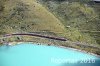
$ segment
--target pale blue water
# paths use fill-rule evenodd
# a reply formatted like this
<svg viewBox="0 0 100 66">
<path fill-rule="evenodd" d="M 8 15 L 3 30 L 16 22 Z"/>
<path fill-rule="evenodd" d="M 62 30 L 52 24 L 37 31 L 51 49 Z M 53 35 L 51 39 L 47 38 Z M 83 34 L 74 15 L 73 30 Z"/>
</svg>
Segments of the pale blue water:
<svg viewBox="0 0 100 66">
<path fill-rule="evenodd" d="M 47 46 L 40 45 L 30 44 L 25 43 L 23 44 L 12 46 L 6 47 L 8 46 L 1 46 L 0 49 L 0 66 L 99 66 L 100 64 L 100 58 L 92 55 L 76 51 L 75 51 L 71 49 L 57 48 L 59 47 Z"/>
</svg>

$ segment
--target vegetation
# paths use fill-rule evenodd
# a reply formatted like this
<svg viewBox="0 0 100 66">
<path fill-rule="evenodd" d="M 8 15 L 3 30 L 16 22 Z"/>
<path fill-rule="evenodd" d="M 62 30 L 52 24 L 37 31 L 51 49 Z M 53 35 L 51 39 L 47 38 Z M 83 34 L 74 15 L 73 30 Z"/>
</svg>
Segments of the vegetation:
<svg viewBox="0 0 100 66">
<path fill-rule="evenodd" d="M 30 3 L 26 2 L 24 4 L 24 0 L 21 2 L 20 1 L 16 2 L 17 0 L 12 0 L 5 2 L 5 9 L 3 10 L 6 10 L 2 12 L 0 16 L 1 16 L 0 21 L 1 25 L 0 23 L 1 26 L 0 27 L 2 29 L 1 32 L 4 31 L 6 33 L 13 33 L 20 32 L 18 33 L 23 32 L 28 32 L 43 31 L 50 31 L 55 33 L 56 31 L 56 33 L 59 32 L 57 33 L 62 32 L 63 34 L 64 30 L 64 27 L 62 23 L 60 23 L 60 22 L 53 14 L 49 12 L 43 7 L 41 6 L 43 5 L 37 4 L 39 3 L 33 1 L 33 3 L 29 2 Z"/>
<path fill-rule="evenodd" d="M 84 0 L 84 3 L 83 0 L 69 0 L 71 1 L 67 0 L 62 1 L 56 0 L 57 1 L 53 0 L 51 0 L 44 2 L 46 1 L 42 0 L 42 2 L 39 2 L 45 5 L 44 6 L 58 18 L 64 25 L 66 29 L 67 33 L 67 38 L 68 36 L 71 40 L 78 41 L 86 42 L 91 43 L 96 43 L 96 41 L 99 45 L 100 43 L 98 40 L 100 38 L 96 39 L 97 38 L 96 35 L 98 36 L 100 35 L 98 35 L 100 26 L 99 22 L 100 18 L 94 7 L 91 6 L 96 4 L 93 3 L 92 1 L 92 5 L 91 5 L 90 1 L 92 0 Z M 95 35 L 93 37 L 93 34 L 97 34 Z M 99 4 L 98 7 L 99 9 Z M 97 11 L 99 11 L 98 9 Z M 73 33 L 74 32 L 76 33 Z"/>
</svg>

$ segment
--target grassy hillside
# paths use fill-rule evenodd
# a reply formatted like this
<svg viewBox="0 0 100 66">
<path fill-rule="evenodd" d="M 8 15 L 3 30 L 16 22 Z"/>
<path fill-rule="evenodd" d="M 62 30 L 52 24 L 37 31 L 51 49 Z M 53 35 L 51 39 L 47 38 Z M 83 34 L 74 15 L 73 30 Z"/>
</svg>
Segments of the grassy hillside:
<svg viewBox="0 0 100 66">
<path fill-rule="evenodd" d="M 43 7 L 41 6 L 43 5 L 37 4 L 39 3 L 33 0 L 7 0 L 9 1 L 5 1 L 3 5 L 4 9 L 5 10 L 1 11 L 0 16 L 1 17 L 0 20 L 0 26 L 1 24 L 0 29 L 1 27 L 0 33 L 2 34 L 7 33 L 11 33 L 24 32 L 28 32 L 43 31 L 48 31 L 56 33 L 62 32 L 63 34 L 65 30 L 63 24 L 61 23 L 60 22 L 53 14 L 48 11 Z"/>
<path fill-rule="evenodd" d="M 98 11 L 99 13 L 99 10 L 98 10 L 96 11 L 96 8 L 95 8 L 91 6 L 96 4 L 92 2 L 91 1 L 91 5 L 89 1 L 91 0 L 83 0 L 85 1 L 81 0 L 41 0 L 43 1 L 39 0 L 38 1 L 42 4 L 51 12 L 63 23 L 67 30 L 67 33 L 69 33 L 66 35 L 72 40 L 87 42 L 92 43 L 96 43 L 100 44 L 100 42 L 98 41 L 100 41 L 98 37 L 100 36 L 99 32 L 100 32 L 99 30 L 100 26 L 99 21 L 100 23 L 100 17 L 98 13 L 97 12 Z M 98 8 L 100 8 L 100 4 L 99 3 Z M 72 35 L 68 35 L 69 34 L 71 34 Z"/>
<path fill-rule="evenodd" d="M 5 0 L 0 2 L 3 4 L 1 4 L 0 19 L 0 28 L 1 28 L 0 32 L 1 36 L 2 34 L 13 33 L 31 32 L 41 32 L 45 31 L 46 32 L 50 32 L 54 33 L 59 36 L 65 37 L 70 40 L 72 41 L 76 41 L 90 43 L 96 43 L 95 39 L 92 37 L 91 37 L 89 33 L 82 33 L 81 30 L 83 31 L 87 30 L 91 30 L 91 31 L 96 29 L 97 24 L 95 24 L 98 19 L 98 15 L 94 12 L 93 8 L 86 6 L 80 4 L 80 2 L 70 2 L 70 3 L 64 0 L 65 1 L 51 0 L 40 0 L 39 2 L 36 0 Z M 44 4 L 46 5 L 43 5 Z"/>
</svg>

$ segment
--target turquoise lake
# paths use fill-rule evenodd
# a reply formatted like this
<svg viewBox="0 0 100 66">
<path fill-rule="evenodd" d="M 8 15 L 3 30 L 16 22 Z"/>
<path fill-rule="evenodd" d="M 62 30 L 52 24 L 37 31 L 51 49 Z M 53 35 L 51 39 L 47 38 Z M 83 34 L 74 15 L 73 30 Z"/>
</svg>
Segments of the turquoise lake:
<svg viewBox="0 0 100 66">
<path fill-rule="evenodd" d="M 0 66 L 99 66 L 100 64 L 100 58 L 96 56 L 81 52 L 77 51 L 74 50 L 69 48 L 65 49 L 66 48 L 61 48 L 53 46 L 47 46 L 34 44 L 28 43 L 23 43 L 18 45 L 12 46 L 1 46 L 0 49 Z"/>
</svg>

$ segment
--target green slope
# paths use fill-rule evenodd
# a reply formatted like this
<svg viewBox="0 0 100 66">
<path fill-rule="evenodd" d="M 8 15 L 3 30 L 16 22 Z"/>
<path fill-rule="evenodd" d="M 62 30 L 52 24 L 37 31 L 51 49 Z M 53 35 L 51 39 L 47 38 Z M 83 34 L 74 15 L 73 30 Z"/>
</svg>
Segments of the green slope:
<svg viewBox="0 0 100 66">
<path fill-rule="evenodd" d="M 37 0 L 42 4 L 51 12 L 63 23 L 66 28 L 67 32 L 67 38 L 68 36 L 71 40 L 75 41 L 79 41 L 93 43 L 98 43 L 99 45 L 100 41 L 99 43 L 99 38 L 98 38 L 100 35 L 98 34 L 99 32 L 100 25 L 99 23 L 100 19 L 99 15 L 95 10 L 89 3 L 89 0 L 88 1 L 80 2 L 83 0 L 77 1 L 79 0 L 62 0 L 64 1 L 56 0 Z M 94 4 L 93 2 L 92 4 Z"/>
<path fill-rule="evenodd" d="M 0 21 L 0 26 L 1 24 L 0 28 L 1 28 L 0 32 L 1 34 L 5 33 L 9 33 L 24 32 L 28 32 L 43 31 L 48 31 L 56 33 L 61 33 L 59 32 L 65 33 L 64 25 L 51 13 L 48 11 L 41 5 L 37 2 L 33 0 L 7 0 L 9 1 L 5 1 L 3 5 L 4 6 L 4 10 L 0 13 L 0 18 L 1 16 Z"/>
<path fill-rule="evenodd" d="M 69 3 L 64 1 L 65 2 L 58 2 L 58 0 L 53 1 L 49 1 L 47 0 L 45 3 L 45 0 L 41 0 L 41 2 L 39 2 L 36 0 L 4 0 L 0 6 L 1 7 L 0 14 L 0 28 L 1 28 L 0 32 L 1 36 L 2 34 L 13 33 L 30 32 L 44 32 L 42 31 L 50 32 L 54 33 L 56 35 L 68 38 L 69 39 L 72 41 L 76 41 L 90 43 L 96 43 L 95 39 L 92 37 L 91 37 L 89 33 L 83 33 L 80 31 L 89 30 L 87 29 L 91 30 L 97 28 L 95 22 L 91 22 L 94 20 L 97 20 L 94 18 L 98 17 L 95 13 L 93 9 L 90 7 L 84 6 L 82 5 L 78 2 Z M 42 5 L 41 3 L 42 1 Z"/>
</svg>

